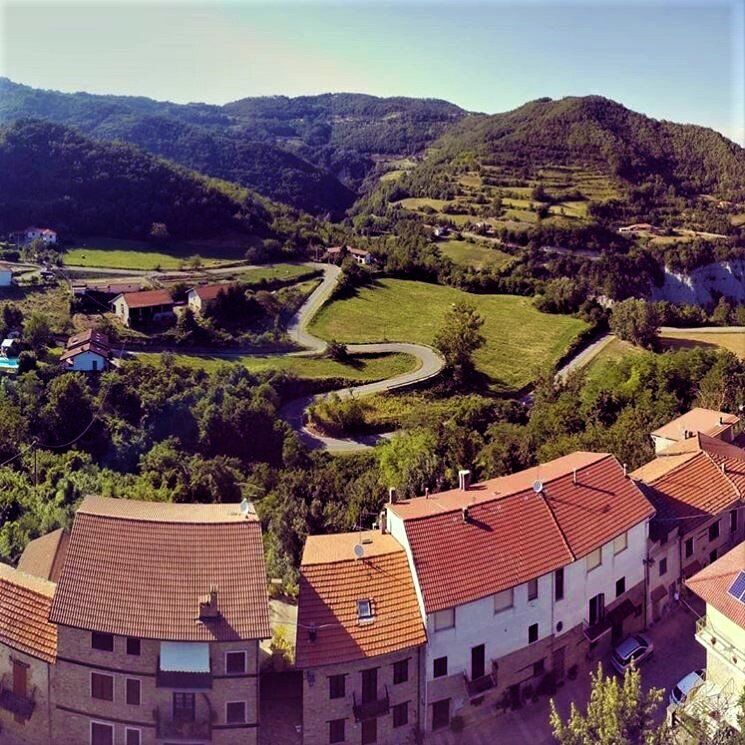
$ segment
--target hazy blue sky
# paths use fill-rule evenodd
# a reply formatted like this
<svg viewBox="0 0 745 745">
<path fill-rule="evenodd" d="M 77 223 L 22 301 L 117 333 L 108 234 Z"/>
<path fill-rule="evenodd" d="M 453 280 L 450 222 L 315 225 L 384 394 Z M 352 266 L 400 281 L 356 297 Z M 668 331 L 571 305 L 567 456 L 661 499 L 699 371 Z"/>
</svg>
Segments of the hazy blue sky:
<svg viewBox="0 0 745 745">
<path fill-rule="evenodd" d="M 137 3 L 0 0 L 0 74 L 36 87 L 145 95 L 159 99 L 221 103 L 246 96 L 346 91 L 445 98 L 473 111 L 504 111 L 536 97 L 599 93 L 653 116 L 711 126 L 742 142 L 745 137 L 745 0 L 647 0 L 574 2 L 522 0 L 510 2 L 362 2 L 355 0 L 332 3 L 275 0 L 271 2 L 143 2 Z"/>
</svg>

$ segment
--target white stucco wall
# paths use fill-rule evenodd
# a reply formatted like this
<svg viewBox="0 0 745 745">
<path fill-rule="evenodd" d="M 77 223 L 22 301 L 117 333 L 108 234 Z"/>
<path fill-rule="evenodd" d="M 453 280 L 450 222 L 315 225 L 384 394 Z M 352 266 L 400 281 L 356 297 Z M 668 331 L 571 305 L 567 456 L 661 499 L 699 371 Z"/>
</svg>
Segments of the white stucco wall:
<svg viewBox="0 0 745 745">
<path fill-rule="evenodd" d="M 72 364 L 69 368 L 70 370 L 86 372 L 96 370 L 100 371 L 105 369 L 107 365 L 107 361 L 103 356 L 91 351 L 87 351 L 75 356 L 72 360 Z"/>
</svg>

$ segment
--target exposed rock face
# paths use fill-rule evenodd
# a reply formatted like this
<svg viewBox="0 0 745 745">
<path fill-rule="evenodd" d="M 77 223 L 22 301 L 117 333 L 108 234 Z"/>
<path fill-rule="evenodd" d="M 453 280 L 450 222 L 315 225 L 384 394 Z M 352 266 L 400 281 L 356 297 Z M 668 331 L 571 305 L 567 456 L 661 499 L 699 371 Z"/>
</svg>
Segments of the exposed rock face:
<svg viewBox="0 0 745 745">
<path fill-rule="evenodd" d="M 713 263 L 698 268 L 689 273 L 674 272 L 666 268 L 665 273 L 665 280 L 661 287 L 652 287 L 651 300 L 665 300 L 678 304 L 689 304 L 706 305 L 715 302 L 713 294 L 724 295 L 733 300 L 745 302 L 745 260 L 735 260 L 737 261 Z"/>
</svg>

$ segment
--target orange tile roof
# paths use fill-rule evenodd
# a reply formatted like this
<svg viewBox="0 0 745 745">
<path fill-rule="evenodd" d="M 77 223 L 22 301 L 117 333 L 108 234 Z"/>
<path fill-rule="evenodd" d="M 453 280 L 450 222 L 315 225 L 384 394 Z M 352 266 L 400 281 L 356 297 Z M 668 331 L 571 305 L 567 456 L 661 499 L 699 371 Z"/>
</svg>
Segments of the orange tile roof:
<svg viewBox="0 0 745 745">
<path fill-rule="evenodd" d="M 29 542 L 21 555 L 18 565 L 18 570 L 31 575 L 56 582 L 59 577 L 69 540 L 69 533 L 63 529 L 58 529 Z"/>
<path fill-rule="evenodd" d="M 520 584 L 573 562 L 651 516 L 655 510 L 612 455 L 579 452 L 521 472 L 475 485 L 466 490 L 456 490 L 389 505 L 389 510 L 403 520 L 427 614 L 472 601 Z M 540 479 L 544 487 L 540 495 L 533 491 L 532 483 Z M 469 516 L 464 521 L 462 511 L 466 506 Z"/>
<path fill-rule="evenodd" d="M 174 302 L 168 290 L 148 290 L 144 291 L 123 293 L 121 294 L 129 308 L 136 308 L 151 307 L 165 305 L 173 305 Z"/>
<path fill-rule="evenodd" d="M 675 441 L 685 440 L 684 432 L 697 433 L 702 433 L 713 436 L 722 432 L 737 424 L 740 420 L 738 416 L 719 411 L 696 407 L 664 425 L 651 433 L 654 436 Z"/>
<path fill-rule="evenodd" d="M 300 588 L 296 648 L 296 665 L 301 668 L 340 663 L 373 657 L 424 644 L 426 637 L 409 565 L 403 547 L 391 536 L 375 531 L 308 537 L 300 569 Z M 369 599 L 372 603 L 375 621 L 360 624 L 357 614 L 357 600 Z M 354 546 L 360 542 L 365 556 L 358 560 L 353 553 Z M 315 640 L 311 640 L 308 629 L 315 626 Z"/>
<path fill-rule="evenodd" d="M 215 284 L 200 285 L 192 288 L 189 290 L 196 293 L 199 298 L 203 301 L 207 301 L 215 299 L 221 291 L 224 291 L 233 286 L 233 283 L 217 283 Z"/>
<path fill-rule="evenodd" d="M 49 663 L 53 663 L 56 659 L 57 645 L 57 627 L 48 620 L 51 603 L 55 590 L 55 583 L 27 574 L 0 563 L 0 643 Z"/>
<path fill-rule="evenodd" d="M 745 490 L 745 450 L 701 433 L 674 444 L 660 454 L 652 461 L 633 472 L 631 477 L 639 482 L 656 509 L 655 528 L 665 527 L 667 532 L 677 524 L 686 534 L 707 520 L 739 503 Z"/>
<path fill-rule="evenodd" d="M 95 344 L 101 347 L 110 347 L 110 343 L 108 335 L 102 332 L 92 329 L 88 329 L 69 337 L 65 346 L 68 350 L 84 344 L 91 343 Z"/>
<path fill-rule="evenodd" d="M 685 581 L 686 586 L 699 596 L 708 604 L 712 606 L 742 628 L 745 629 L 745 605 L 728 594 L 728 590 L 735 578 L 741 571 L 745 571 L 745 543 L 741 543 L 727 553 Z"/>
<path fill-rule="evenodd" d="M 266 638 L 270 636 L 265 569 L 260 525 L 255 516 L 244 518 L 236 504 L 202 505 L 141 502 L 132 500 L 86 497 L 77 512 L 50 617 L 55 623 L 116 634 L 175 641 L 201 641 Z M 217 588 L 220 619 L 206 623 L 197 622 L 198 602 L 213 586 Z"/>
</svg>

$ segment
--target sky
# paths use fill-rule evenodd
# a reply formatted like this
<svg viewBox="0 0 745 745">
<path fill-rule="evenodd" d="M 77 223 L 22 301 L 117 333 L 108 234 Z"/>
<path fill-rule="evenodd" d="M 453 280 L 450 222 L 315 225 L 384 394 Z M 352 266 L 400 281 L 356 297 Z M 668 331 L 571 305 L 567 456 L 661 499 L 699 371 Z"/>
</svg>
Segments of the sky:
<svg viewBox="0 0 745 745">
<path fill-rule="evenodd" d="M 200 101 L 218 104 L 248 96 L 349 91 L 373 94 L 444 98 L 470 110 L 491 113 L 508 110 L 537 97 L 600 94 L 655 117 L 710 126 L 745 145 L 745 0 L 589 0 L 585 2 L 554 0 L 452 0 L 448 2 L 425 0 L 320 2 L 313 0 L 154 2 L 0 0 L 0 75 L 31 86 L 58 90 L 141 95 L 180 102 Z"/>
</svg>

